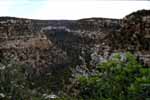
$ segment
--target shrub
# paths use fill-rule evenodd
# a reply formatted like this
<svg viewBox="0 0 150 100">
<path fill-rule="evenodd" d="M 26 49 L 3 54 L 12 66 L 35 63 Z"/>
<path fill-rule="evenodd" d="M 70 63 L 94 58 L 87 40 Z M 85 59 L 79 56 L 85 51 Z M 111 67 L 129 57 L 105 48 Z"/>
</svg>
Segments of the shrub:
<svg viewBox="0 0 150 100">
<path fill-rule="evenodd" d="M 145 68 L 143 67 L 137 62 L 135 57 L 130 53 L 126 53 L 126 60 L 122 60 L 120 55 L 118 54 L 117 54 L 110 60 L 99 65 L 97 69 L 98 72 L 97 75 L 88 77 L 81 77 L 79 78 L 80 86 L 80 95 L 83 99 L 88 100 L 146 100 L 146 98 L 150 98 L 150 68 Z"/>
<path fill-rule="evenodd" d="M 16 63 L 15 60 L 11 59 L 12 60 L 6 59 L 2 59 L 0 63 L 0 99 L 5 100 L 41 100 L 39 95 L 36 90 L 36 89 L 31 88 L 31 86 L 32 82 L 27 80 L 27 78 L 25 74 L 24 69 L 26 67 L 25 65 L 21 65 Z"/>
<path fill-rule="evenodd" d="M 12 61 L 8 61 L 5 59 L 6 60 L 2 60 L 0 64 L 0 95 L 1 93 L 0 97 L 4 99 L 4 98 L 7 99 L 21 99 L 26 98 L 25 93 L 29 90 L 26 90 L 27 85 L 26 82 L 25 78 L 20 69 L 21 69 L 21 66 L 17 65 Z"/>
<path fill-rule="evenodd" d="M 51 76 L 46 74 L 46 75 L 36 77 L 33 75 L 34 71 L 32 67 L 28 65 L 23 64 L 19 64 L 12 58 L 4 58 L 0 60 L 0 100 L 51 100 L 51 98 L 57 99 L 58 97 L 54 95 L 52 95 L 51 90 L 52 85 L 51 87 L 52 82 L 50 81 L 54 80 L 55 79 L 51 79 L 56 77 L 51 77 Z M 60 99 L 60 100 L 64 100 L 65 98 L 64 99 Z M 64 75 L 66 75 L 65 73 Z"/>
</svg>

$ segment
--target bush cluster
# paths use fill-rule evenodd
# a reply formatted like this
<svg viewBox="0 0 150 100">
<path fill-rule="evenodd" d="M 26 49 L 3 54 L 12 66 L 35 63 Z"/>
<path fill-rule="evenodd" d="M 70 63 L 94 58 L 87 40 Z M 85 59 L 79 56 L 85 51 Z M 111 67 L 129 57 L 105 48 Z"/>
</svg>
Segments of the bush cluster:
<svg viewBox="0 0 150 100">
<path fill-rule="evenodd" d="M 126 53 L 126 59 L 124 60 L 122 60 L 120 55 L 118 54 L 117 54 L 110 60 L 99 65 L 97 69 L 98 72 L 97 75 L 88 77 L 81 77 L 79 78 L 80 86 L 80 95 L 83 99 L 88 100 L 150 100 L 150 68 L 145 68 L 137 62 L 136 58 L 130 53 Z"/>
</svg>

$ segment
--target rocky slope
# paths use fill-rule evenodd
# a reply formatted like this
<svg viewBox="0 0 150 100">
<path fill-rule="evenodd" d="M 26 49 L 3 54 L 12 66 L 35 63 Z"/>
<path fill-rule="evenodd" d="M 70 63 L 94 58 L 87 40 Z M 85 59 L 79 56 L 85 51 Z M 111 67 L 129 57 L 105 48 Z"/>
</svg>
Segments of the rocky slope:
<svg viewBox="0 0 150 100">
<path fill-rule="evenodd" d="M 62 82 L 61 78 L 62 78 L 67 82 L 65 78 L 59 76 L 64 76 L 64 72 L 69 69 L 69 73 L 71 72 L 72 77 L 82 74 L 83 75 L 87 75 L 94 74 L 94 69 L 97 64 L 111 58 L 111 56 L 116 52 L 120 52 L 123 56 L 124 52 L 129 51 L 136 55 L 138 60 L 145 66 L 150 66 L 150 10 L 142 10 L 130 14 L 122 19 L 93 18 L 84 19 L 78 20 L 37 20 L 25 19 L 9 17 L 0 17 L 0 58 L 3 59 L 4 57 L 13 58 L 19 63 L 26 64 L 32 68 L 32 71 L 29 76 L 34 76 L 38 77 L 47 73 L 50 73 L 50 75 L 57 78 L 51 81 L 55 82 L 52 84 L 57 84 L 56 80 L 61 80 L 58 82 Z M 55 91 L 59 90 L 59 88 L 54 86 L 53 89 Z M 66 78 L 71 77 L 70 74 Z"/>
</svg>

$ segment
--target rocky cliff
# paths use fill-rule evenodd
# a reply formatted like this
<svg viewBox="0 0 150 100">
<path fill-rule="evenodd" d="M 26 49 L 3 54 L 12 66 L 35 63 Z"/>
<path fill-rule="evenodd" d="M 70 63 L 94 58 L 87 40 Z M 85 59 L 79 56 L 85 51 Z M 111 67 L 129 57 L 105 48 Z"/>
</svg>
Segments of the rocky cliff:
<svg viewBox="0 0 150 100">
<path fill-rule="evenodd" d="M 94 74 L 94 69 L 97 64 L 111 58 L 111 56 L 116 52 L 120 52 L 123 56 L 124 52 L 129 51 L 136 55 L 138 60 L 142 63 L 145 67 L 150 66 L 150 10 L 140 10 L 124 17 L 123 19 L 94 18 L 83 19 L 77 20 L 37 20 L 25 19 L 9 17 L 0 17 L 0 58 L 2 59 L 5 57 L 10 58 L 14 58 L 17 63 L 26 64 L 32 68 L 32 71 L 29 76 L 34 76 L 39 77 L 40 75 L 44 75 L 49 72 L 51 76 L 55 76 L 59 82 L 62 82 L 61 78 L 64 78 L 65 82 L 67 80 L 63 76 L 65 71 L 73 73 L 68 75 L 67 81 L 68 83 L 69 77 L 73 77 L 80 74 L 87 75 Z M 57 84 L 54 79 L 52 84 Z M 57 91 L 54 85 L 53 90 Z"/>
</svg>

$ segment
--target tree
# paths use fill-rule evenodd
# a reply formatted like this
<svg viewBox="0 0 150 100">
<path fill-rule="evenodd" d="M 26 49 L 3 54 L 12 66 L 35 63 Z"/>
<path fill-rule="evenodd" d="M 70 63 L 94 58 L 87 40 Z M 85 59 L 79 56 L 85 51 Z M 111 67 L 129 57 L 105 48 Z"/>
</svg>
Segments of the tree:
<svg viewBox="0 0 150 100">
<path fill-rule="evenodd" d="M 137 62 L 135 57 L 130 53 L 126 53 L 126 59 L 124 60 L 122 60 L 120 55 L 118 54 L 117 54 L 110 60 L 99 65 L 97 69 L 98 72 L 97 75 L 88 77 L 84 77 L 84 76 L 79 78 L 80 86 L 80 96 L 85 99 L 88 100 L 146 100 L 146 98 L 150 98 L 150 68 L 145 68 Z"/>
</svg>

